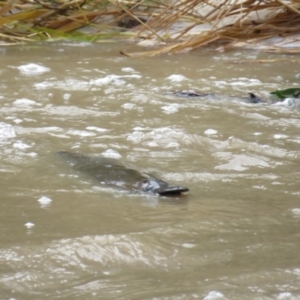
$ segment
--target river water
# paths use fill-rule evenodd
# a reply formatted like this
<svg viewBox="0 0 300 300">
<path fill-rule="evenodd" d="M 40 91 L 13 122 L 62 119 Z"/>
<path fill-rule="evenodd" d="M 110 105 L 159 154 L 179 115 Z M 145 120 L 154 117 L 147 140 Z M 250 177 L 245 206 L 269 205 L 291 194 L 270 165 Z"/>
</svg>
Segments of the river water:
<svg viewBox="0 0 300 300">
<path fill-rule="evenodd" d="M 242 59 L 289 59 L 293 56 L 266 54 L 253 51 L 238 51 L 230 53 L 205 53 L 197 51 L 188 54 L 168 55 L 152 58 L 131 59 L 119 55 L 118 51 L 134 47 L 123 43 L 108 43 L 95 45 L 78 43 L 71 44 L 59 43 L 0 49 L 1 70 L 0 145 L 1 176 L 0 245 L 0 299 L 205 299 L 300 299 L 300 170 L 300 111 L 279 105 L 249 104 L 231 100 L 230 96 L 243 96 L 252 91 L 265 98 L 274 89 L 299 86 L 299 65 L 288 61 L 284 62 L 240 64 L 233 62 Z M 114 157 L 141 170 L 152 173 L 171 183 L 189 187 L 190 192 L 181 197 L 166 198 L 120 191 L 99 184 L 92 178 L 78 173 L 56 156 L 58 150 Z M 222 95 L 216 99 L 192 99 L 173 96 L 170 91 L 190 88 Z"/>
</svg>

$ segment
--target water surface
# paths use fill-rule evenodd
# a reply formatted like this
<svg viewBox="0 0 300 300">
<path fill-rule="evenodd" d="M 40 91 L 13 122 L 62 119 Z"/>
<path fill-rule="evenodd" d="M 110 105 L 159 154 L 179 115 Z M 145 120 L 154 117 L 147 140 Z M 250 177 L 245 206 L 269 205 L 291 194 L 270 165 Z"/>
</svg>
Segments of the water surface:
<svg viewBox="0 0 300 300">
<path fill-rule="evenodd" d="M 193 52 L 189 54 L 169 55 L 154 58 L 132 59 L 120 56 L 118 50 L 133 47 L 127 44 L 110 43 L 98 45 L 61 43 L 1 49 L 0 140 L 1 179 L 0 240 L 0 299 L 206 299 L 300 299 L 300 277 L 299 234 L 300 212 L 299 196 L 300 128 L 299 111 L 285 106 L 241 103 L 230 98 L 248 95 L 250 91 L 266 98 L 271 90 L 299 86 L 298 65 L 287 62 L 268 64 L 237 64 L 232 62 L 241 59 L 264 59 L 285 57 L 253 52 L 211 53 Z M 56 156 L 59 150 L 114 157 L 137 169 L 152 173 L 171 183 L 190 187 L 190 193 L 180 198 L 161 198 L 116 190 L 102 185 L 86 175 L 75 171 Z M 183 89 L 194 89 L 224 95 L 216 99 L 191 99 L 172 96 L 169 91 Z"/>
</svg>

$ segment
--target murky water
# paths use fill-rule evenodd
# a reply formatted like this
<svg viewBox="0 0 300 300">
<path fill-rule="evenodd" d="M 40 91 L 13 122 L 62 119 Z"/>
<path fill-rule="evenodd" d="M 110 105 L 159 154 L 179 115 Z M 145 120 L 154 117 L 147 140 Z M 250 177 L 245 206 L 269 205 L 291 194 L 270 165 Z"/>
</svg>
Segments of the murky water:
<svg viewBox="0 0 300 300">
<path fill-rule="evenodd" d="M 0 158 L 1 162 L 0 299 L 233 299 L 300 299 L 300 196 L 300 132 L 300 111 L 283 106 L 246 104 L 231 100 L 225 95 L 244 96 L 250 91 L 265 97 L 273 89 L 299 86 L 298 65 L 287 62 L 267 64 L 234 64 L 232 60 L 244 59 L 279 58 L 284 56 L 268 55 L 256 52 L 208 53 L 195 52 L 181 55 L 139 59 L 131 59 L 120 56 L 118 51 L 132 46 L 110 43 L 99 45 L 77 44 L 40 45 L 1 49 Z M 153 173 L 171 183 L 190 187 L 190 193 L 180 198 L 161 198 L 119 191 L 98 184 L 94 179 L 73 170 L 55 155 L 60 150 L 117 157 L 138 169 Z M 188 99 L 169 95 L 167 91 L 191 88 L 224 95 L 224 99 Z"/>
</svg>

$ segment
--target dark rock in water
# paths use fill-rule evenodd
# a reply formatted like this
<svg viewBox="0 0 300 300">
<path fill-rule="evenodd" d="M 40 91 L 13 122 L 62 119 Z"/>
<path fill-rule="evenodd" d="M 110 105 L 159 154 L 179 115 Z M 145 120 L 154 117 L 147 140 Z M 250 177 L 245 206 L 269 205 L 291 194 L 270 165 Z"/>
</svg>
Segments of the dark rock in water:
<svg viewBox="0 0 300 300">
<path fill-rule="evenodd" d="M 169 186 L 168 183 L 149 174 L 140 172 L 122 165 L 118 160 L 105 157 L 91 157 L 65 151 L 61 151 L 57 154 L 64 158 L 76 170 L 89 174 L 99 181 L 100 183 L 135 192 L 140 192 L 156 194 L 163 196 L 178 195 L 184 192 L 188 192 L 189 188 L 178 186 Z"/>
</svg>

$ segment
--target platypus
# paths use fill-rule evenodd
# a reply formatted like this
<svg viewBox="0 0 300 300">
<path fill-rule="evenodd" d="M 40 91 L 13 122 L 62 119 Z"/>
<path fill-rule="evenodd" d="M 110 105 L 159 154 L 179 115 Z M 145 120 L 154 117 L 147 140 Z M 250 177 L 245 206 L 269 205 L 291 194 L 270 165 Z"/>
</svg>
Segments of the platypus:
<svg viewBox="0 0 300 300">
<path fill-rule="evenodd" d="M 134 169 L 128 168 L 115 159 L 101 156 L 95 157 L 87 156 L 80 154 L 65 151 L 61 151 L 57 154 L 64 158 L 76 170 L 87 173 L 95 178 L 102 184 L 104 184 L 133 192 L 139 192 L 155 194 L 162 196 L 178 195 L 184 192 L 188 192 L 189 188 L 178 186 L 171 186 L 166 182 L 152 175 L 138 171 Z"/>
<path fill-rule="evenodd" d="M 221 100 L 225 97 L 222 95 L 220 95 L 212 93 L 207 93 L 199 92 L 192 90 L 185 90 L 181 91 L 175 91 L 170 93 L 175 96 L 192 98 L 211 99 Z M 248 94 L 250 96 L 240 97 L 229 97 L 228 95 L 228 99 L 230 99 L 248 103 L 255 103 L 253 104 L 260 103 L 264 103 L 265 101 L 250 91 Z"/>
</svg>

